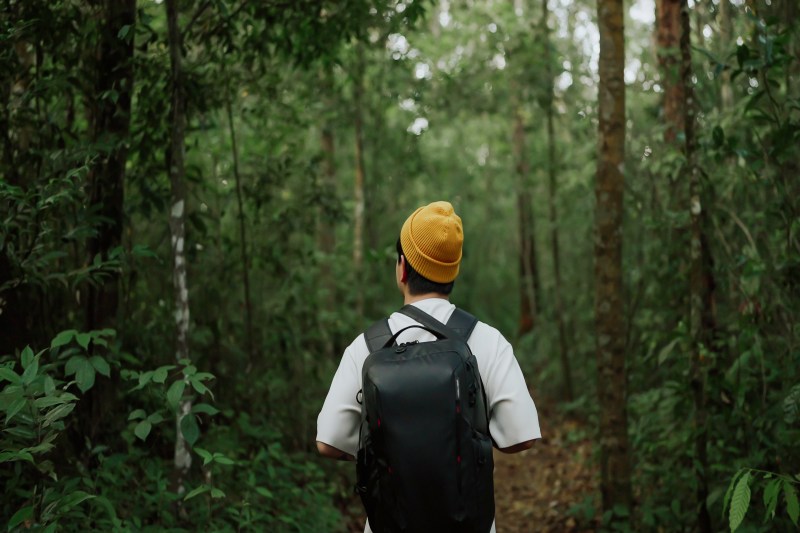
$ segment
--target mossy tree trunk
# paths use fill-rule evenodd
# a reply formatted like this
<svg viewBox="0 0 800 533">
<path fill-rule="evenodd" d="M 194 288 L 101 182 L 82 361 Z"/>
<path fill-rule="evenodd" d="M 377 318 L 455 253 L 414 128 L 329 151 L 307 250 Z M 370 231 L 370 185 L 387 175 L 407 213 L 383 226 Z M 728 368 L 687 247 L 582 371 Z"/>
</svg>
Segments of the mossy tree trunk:
<svg viewBox="0 0 800 533">
<path fill-rule="evenodd" d="M 625 332 L 622 273 L 622 232 L 625 140 L 624 23 L 622 0 L 598 0 L 598 18 L 600 38 L 599 77 L 599 125 L 598 164 L 595 189 L 596 207 L 594 256 L 596 353 L 600 412 L 600 458 L 602 503 L 604 512 L 611 511 L 618 506 L 630 508 L 632 504 L 630 456 L 627 429 Z"/>
</svg>

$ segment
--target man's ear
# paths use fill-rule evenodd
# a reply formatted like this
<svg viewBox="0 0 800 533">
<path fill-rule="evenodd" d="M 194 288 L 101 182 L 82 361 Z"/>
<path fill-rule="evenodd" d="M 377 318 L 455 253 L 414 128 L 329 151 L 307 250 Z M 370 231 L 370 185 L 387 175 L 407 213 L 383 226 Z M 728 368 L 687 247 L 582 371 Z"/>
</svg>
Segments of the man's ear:
<svg viewBox="0 0 800 533">
<path fill-rule="evenodd" d="M 401 282 L 406 284 L 408 276 L 407 264 L 405 256 L 400 255 L 400 265 L 402 273 L 401 276 Z"/>
</svg>

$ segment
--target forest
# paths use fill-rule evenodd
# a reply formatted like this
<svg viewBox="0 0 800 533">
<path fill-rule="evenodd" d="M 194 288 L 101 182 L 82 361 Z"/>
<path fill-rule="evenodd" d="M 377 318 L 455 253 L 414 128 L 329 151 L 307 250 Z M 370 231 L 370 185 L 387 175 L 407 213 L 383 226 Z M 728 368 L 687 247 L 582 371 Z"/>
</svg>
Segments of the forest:
<svg viewBox="0 0 800 533">
<path fill-rule="evenodd" d="M 393 278 L 399 228 L 412 210 L 435 200 L 451 201 L 464 222 L 464 256 L 451 301 L 494 326 L 511 342 L 539 411 L 543 439 L 523 454 L 495 459 L 498 532 L 589 531 L 718 532 L 798 531 L 800 509 L 800 2 L 787 0 L 3 0 L 0 10 L 0 215 L 0 525 L 9 531 L 195 531 L 361 532 L 364 512 L 353 490 L 354 465 L 320 458 L 315 447 L 316 419 L 345 347 L 367 326 L 403 304 Z"/>
</svg>

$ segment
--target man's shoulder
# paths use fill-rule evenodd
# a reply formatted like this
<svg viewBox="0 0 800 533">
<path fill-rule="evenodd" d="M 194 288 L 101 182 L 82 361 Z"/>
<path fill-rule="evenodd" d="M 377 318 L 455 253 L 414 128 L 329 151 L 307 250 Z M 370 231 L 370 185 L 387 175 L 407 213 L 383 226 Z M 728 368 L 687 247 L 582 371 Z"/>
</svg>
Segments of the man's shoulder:
<svg viewBox="0 0 800 533">
<path fill-rule="evenodd" d="M 485 322 L 478 320 L 473 330 L 470 340 L 477 339 L 475 340 L 489 341 L 497 343 L 502 342 L 507 342 L 505 338 L 498 329 Z"/>
</svg>

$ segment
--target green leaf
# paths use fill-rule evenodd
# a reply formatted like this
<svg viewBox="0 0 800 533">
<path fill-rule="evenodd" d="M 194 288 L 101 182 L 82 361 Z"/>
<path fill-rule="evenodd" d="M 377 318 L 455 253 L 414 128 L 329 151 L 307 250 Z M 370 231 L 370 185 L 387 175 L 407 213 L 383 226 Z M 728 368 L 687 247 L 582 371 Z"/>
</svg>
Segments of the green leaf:
<svg viewBox="0 0 800 533">
<path fill-rule="evenodd" d="M 12 516 L 7 525 L 8 531 L 12 530 L 19 525 L 33 516 L 33 505 L 27 506 L 20 509 Z"/>
<path fill-rule="evenodd" d="M 77 331 L 73 329 L 63 331 L 56 335 L 56 337 L 52 340 L 51 344 L 51 348 L 56 348 L 68 344 L 77 333 Z"/>
<path fill-rule="evenodd" d="M 226 457 L 221 454 L 217 455 L 216 453 L 214 457 L 214 462 L 224 465 L 233 465 L 236 463 L 231 459 Z"/>
<path fill-rule="evenodd" d="M 26 346 L 21 353 L 21 363 L 23 369 L 27 369 L 33 360 L 34 356 L 33 352 L 30 346 Z"/>
<path fill-rule="evenodd" d="M 749 483 L 751 475 L 748 470 L 741 477 L 737 483 L 732 496 L 730 505 L 729 522 L 731 533 L 735 532 L 738 527 L 740 526 L 749 507 L 751 494 Z"/>
<path fill-rule="evenodd" d="M 727 509 L 734 489 L 738 480 L 743 473 L 747 471 L 747 469 L 740 469 L 734 476 L 731 480 L 724 496 L 723 503 L 722 515 L 724 519 L 724 517 Z"/>
<path fill-rule="evenodd" d="M 43 388 L 45 395 L 52 395 L 55 391 L 55 383 L 52 377 L 48 376 L 45 376 Z"/>
<path fill-rule="evenodd" d="M 203 393 L 208 392 L 208 388 L 199 380 L 194 377 L 190 378 L 190 382 L 192 386 L 198 394 L 205 394 Z"/>
<path fill-rule="evenodd" d="M 138 423 L 134 429 L 134 433 L 137 437 L 143 441 L 145 440 L 151 431 L 152 425 L 148 420 L 143 420 Z"/>
<path fill-rule="evenodd" d="M 75 336 L 77 342 L 82 348 L 87 349 L 90 341 L 91 341 L 91 335 L 88 333 L 80 333 Z"/>
<path fill-rule="evenodd" d="M 106 377 L 110 377 L 110 368 L 108 364 L 104 359 L 96 355 L 91 357 L 90 361 L 95 370 L 102 375 Z"/>
<path fill-rule="evenodd" d="M 23 384 L 27 385 L 33 382 L 37 375 L 39 367 L 39 356 L 32 358 L 22 375 L 22 380 Z"/>
<path fill-rule="evenodd" d="M 42 427 L 46 427 L 56 421 L 65 417 L 71 413 L 75 407 L 75 403 L 69 403 L 65 404 L 59 405 L 48 411 L 45 415 L 42 423 Z"/>
<path fill-rule="evenodd" d="M 22 381 L 20 376 L 14 372 L 11 368 L 7 367 L 0 367 L 0 380 L 5 380 L 10 382 L 16 385 L 20 385 Z"/>
<path fill-rule="evenodd" d="M 65 375 L 68 376 L 75 374 L 80 366 L 87 360 L 85 356 L 81 355 L 75 355 L 68 360 L 65 366 Z"/>
<path fill-rule="evenodd" d="M 209 491 L 210 489 L 211 488 L 207 485 L 202 485 L 190 491 L 184 498 L 184 501 L 191 499 L 198 495 Z"/>
<path fill-rule="evenodd" d="M 70 393 L 62 393 L 64 394 L 46 396 L 38 398 L 33 402 L 36 407 L 40 408 L 44 408 L 67 403 L 77 400 L 77 397 Z"/>
<path fill-rule="evenodd" d="M 62 498 L 59 503 L 59 507 L 63 510 L 67 510 L 67 509 L 85 501 L 94 498 L 94 495 L 89 494 L 84 491 L 80 490 L 76 490 L 71 492 L 67 495 Z"/>
<path fill-rule="evenodd" d="M 0 463 L 13 461 L 24 460 L 35 463 L 33 456 L 29 452 L 25 451 L 19 451 L 11 452 L 7 451 L 5 452 L 0 452 Z"/>
<path fill-rule="evenodd" d="M 144 419 L 146 416 L 146 412 L 142 409 L 137 409 L 130 413 L 130 414 L 128 418 L 128 421 L 139 419 Z"/>
<path fill-rule="evenodd" d="M 800 504 L 798 501 L 798 495 L 793 485 L 789 481 L 784 481 L 783 486 L 787 508 L 787 512 L 794 525 L 798 527 L 798 520 L 800 517 Z"/>
<path fill-rule="evenodd" d="M 158 383 L 165 383 L 168 376 L 169 371 L 175 368 L 175 365 L 168 365 L 166 366 L 162 366 L 155 370 L 152 377 L 152 381 Z"/>
<path fill-rule="evenodd" d="M 212 498 L 223 498 L 225 497 L 225 493 L 221 490 L 217 488 L 212 488 L 211 490 L 211 494 Z"/>
<path fill-rule="evenodd" d="M 180 426 L 181 432 L 188 443 L 189 443 L 192 447 L 199 437 L 200 431 L 195 416 L 191 414 L 187 414 L 181 419 Z"/>
<path fill-rule="evenodd" d="M 118 32 L 117 37 L 122 40 L 125 40 L 126 36 L 127 36 L 131 29 L 131 25 L 123 25 Z"/>
<path fill-rule="evenodd" d="M 659 366 L 664 364 L 664 363 L 671 354 L 672 356 L 672 350 L 675 349 L 675 345 L 681 340 L 680 337 L 675 337 L 671 342 L 662 348 L 660 352 L 658 352 L 658 362 Z"/>
<path fill-rule="evenodd" d="M 781 479 L 777 478 L 769 482 L 764 490 L 763 499 L 764 505 L 766 509 L 765 520 L 774 518 L 776 506 L 778 501 L 778 496 L 781 485 Z"/>
<path fill-rule="evenodd" d="M 153 371 L 148 371 L 140 374 L 138 380 L 138 385 L 134 390 L 141 388 L 151 381 L 154 373 Z"/>
<path fill-rule="evenodd" d="M 76 381 L 79 388 L 83 393 L 93 387 L 95 380 L 95 370 L 89 360 L 84 357 L 79 366 L 76 373 Z"/>
<path fill-rule="evenodd" d="M 213 457 L 211 453 L 204 449 L 200 448 L 193 448 L 196 453 L 202 458 L 203 458 L 203 466 L 207 465 L 208 463 L 212 461 Z"/>
<path fill-rule="evenodd" d="M 207 414 L 212 416 L 218 414 L 219 410 L 212 406 L 208 404 L 204 403 L 200 403 L 193 406 L 191 412 L 196 414 L 201 413 Z"/>
<path fill-rule="evenodd" d="M 274 494 L 268 489 L 263 487 L 256 487 L 255 489 L 257 493 L 264 497 L 268 499 L 272 499 L 274 498 Z"/>
<path fill-rule="evenodd" d="M 182 397 L 185 389 L 186 384 L 183 380 L 179 380 L 172 383 L 167 392 L 167 399 L 169 406 L 173 409 L 177 408 Z"/>
<path fill-rule="evenodd" d="M 149 421 L 154 425 L 163 422 L 164 418 L 163 417 L 160 413 L 156 412 L 157 413 L 153 413 L 147 417 L 148 422 Z"/>
<path fill-rule="evenodd" d="M 184 375 L 189 376 L 193 376 L 197 371 L 197 370 L 196 366 L 189 364 L 183 370 Z"/>
<path fill-rule="evenodd" d="M 5 422 L 7 425 L 9 421 L 25 406 L 26 402 L 25 398 L 19 398 L 11 402 L 11 403 L 6 410 L 6 418 Z"/>
</svg>

